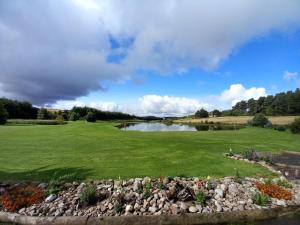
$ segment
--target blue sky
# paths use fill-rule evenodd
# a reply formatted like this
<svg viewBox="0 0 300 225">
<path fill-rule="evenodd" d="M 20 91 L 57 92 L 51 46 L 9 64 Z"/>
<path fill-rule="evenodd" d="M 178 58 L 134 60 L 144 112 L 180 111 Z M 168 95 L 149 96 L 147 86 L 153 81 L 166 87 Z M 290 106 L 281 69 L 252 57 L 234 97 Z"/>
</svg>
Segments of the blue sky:
<svg viewBox="0 0 300 225">
<path fill-rule="evenodd" d="M 214 95 L 218 95 L 233 84 L 242 84 L 245 88 L 256 87 L 261 87 L 265 88 L 268 95 L 293 90 L 300 87 L 300 79 L 299 75 L 287 80 L 283 77 L 286 71 L 297 74 L 300 69 L 300 30 L 286 33 L 273 32 L 265 36 L 250 40 L 245 44 L 236 50 L 215 69 L 211 70 L 206 70 L 199 68 L 190 68 L 181 74 L 175 73 L 164 75 L 151 71 L 141 71 L 139 74 L 140 81 L 132 80 L 124 81 L 119 83 L 109 82 L 104 83 L 107 91 L 99 91 L 91 93 L 88 97 L 83 97 L 79 99 L 85 102 L 109 101 L 121 104 L 125 102 L 130 103 L 134 103 L 140 97 L 146 95 L 175 96 L 204 100 L 209 96 Z M 224 106 L 230 108 L 230 103 Z"/>
<path fill-rule="evenodd" d="M 296 0 L 269 0 L 263 1 L 257 0 L 225 1 L 217 0 L 213 1 L 171 0 L 154 1 L 146 0 L 141 5 L 140 1 L 96 0 L 73 0 L 51 1 L 23 0 L 0 1 L 0 96 L 33 102 L 33 105 L 64 109 L 68 109 L 76 105 L 96 107 L 103 110 L 118 111 L 141 115 L 179 116 L 190 114 L 202 107 L 211 110 L 215 108 L 224 109 L 229 108 L 238 101 L 295 89 L 300 87 L 300 2 Z"/>
</svg>

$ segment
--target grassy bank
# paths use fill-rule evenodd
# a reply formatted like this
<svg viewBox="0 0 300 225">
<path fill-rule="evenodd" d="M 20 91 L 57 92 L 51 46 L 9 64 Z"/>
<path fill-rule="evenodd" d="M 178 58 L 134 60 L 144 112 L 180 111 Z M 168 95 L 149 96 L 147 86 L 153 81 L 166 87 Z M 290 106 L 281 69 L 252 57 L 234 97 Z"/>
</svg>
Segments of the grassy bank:
<svg viewBox="0 0 300 225">
<path fill-rule="evenodd" d="M 238 169 L 242 176 L 269 175 L 269 172 L 262 168 L 245 163 L 224 158 L 222 154 L 231 148 L 235 151 L 240 151 L 247 148 L 254 148 L 261 151 L 268 151 L 277 152 L 284 150 L 300 151 L 300 140 L 299 135 L 294 135 L 289 132 L 280 132 L 273 130 L 257 128 L 247 128 L 236 131 L 194 132 L 155 132 L 121 131 L 115 127 L 116 123 L 107 122 L 89 123 L 82 121 L 78 122 L 71 122 L 65 125 L 50 126 L 46 125 L 20 126 L 0 126 L 0 180 L 33 179 L 43 180 L 51 178 L 54 172 L 63 173 L 76 173 L 79 179 L 93 179 L 113 177 L 127 177 L 179 175 L 196 176 L 219 176 L 234 175 L 234 168 Z"/>
<path fill-rule="evenodd" d="M 204 123 L 205 121 L 210 122 L 228 124 L 248 124 L 246 123 L 254 117 L 252 116 L 229 116 L 227 117 L 221 117 L 201 118 L 198 119 L 188 118 L 176 120 L 173 122 L 182 123 Z M 300 116 L 269 116 L 268 119 L 275 125 L 286 125 L 292 123 L 295 119 L 296 118 Z"/>
</svg>

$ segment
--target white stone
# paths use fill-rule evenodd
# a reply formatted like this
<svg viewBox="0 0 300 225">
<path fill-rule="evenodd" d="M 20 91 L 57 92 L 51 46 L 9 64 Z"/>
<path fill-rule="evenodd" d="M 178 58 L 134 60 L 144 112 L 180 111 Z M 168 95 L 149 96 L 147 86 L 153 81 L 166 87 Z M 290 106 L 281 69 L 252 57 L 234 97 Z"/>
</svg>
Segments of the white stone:
<svg viewBox="0 0 300 225">
<path fill-rule="evenodd" d="M 223 198 L 224 194 L 223 190 L 219 189 L 216 189 L 215 191 L 216 195 L 220 197 L 221 198 Z"/>
<path fill-rule="evenodd" d="M 129 204 L 130 205 L 126 205 L 125 210 L 125 212 L 129 212 L 133 211 L 133 206 Z"/>
<path fill-rule="evenodd" d="M 189 208 L 189 212 L 194 213 L 198 212 L 198 209 L 194 206 L 190 206 Z"/>
<path fill-rule="evenodd" d="M 136 211 L 140 210 L 141 207 L 142 206 L 137 203 L 135 203 L 134 207 L 134 211 L 135 209 Z"/>
<path fill-rule="evenodd" d="M 45 200 L 45 202 L 49 203 L 55 200 L 57 197 L 55 194 L 52 194 L 48 196 Z"/>
<path fill-rule="evenodd" d="M 276 205 L 281 206 L 286 206 L 286 201 L 284 200 L 278 200 L 277 198 L 276 203 Z"/>
<path fill-rule="evenodd" d="M 148 210 L 149 212 L 154 213 L 157 211 L 157 208 L 153 206 L 151 207 L 149 207 Z"/>
</svg>

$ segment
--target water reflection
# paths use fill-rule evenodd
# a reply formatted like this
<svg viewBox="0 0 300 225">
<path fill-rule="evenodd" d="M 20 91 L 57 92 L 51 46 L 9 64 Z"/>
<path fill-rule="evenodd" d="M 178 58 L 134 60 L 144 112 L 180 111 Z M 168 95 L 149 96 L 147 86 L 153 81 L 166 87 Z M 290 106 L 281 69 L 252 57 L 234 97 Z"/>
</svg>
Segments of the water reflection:
<svg viewBox="0 0 300 225">
<path fill-rule="evenodd" d="M 154 123 L 148 123 L 145 122 L 141 123 L 124 123 L 119 126 L 120 129 L 130 131 L 130 130 L 139 131 L 149 132 L 154 131 L 166 132 L 167 131 L 208 131 L 229 130 L 237 130 L 241 128 L 241 126 L 229 125 L 224 125 L 216 124 L 218 125 L 212 124 L 198 124 L 194 125 L 190 124 L 168 124 L 156 122 Z"/>
</svg>

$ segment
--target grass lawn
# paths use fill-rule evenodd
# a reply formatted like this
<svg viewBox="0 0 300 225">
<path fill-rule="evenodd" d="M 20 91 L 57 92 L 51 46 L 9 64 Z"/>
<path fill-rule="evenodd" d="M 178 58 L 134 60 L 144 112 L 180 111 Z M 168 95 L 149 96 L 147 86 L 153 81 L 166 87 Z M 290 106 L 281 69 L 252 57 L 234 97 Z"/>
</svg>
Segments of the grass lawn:
<svg viewBox="0 0 300 225">
<path fill-rule="evenodd" d="M 292 134 L 288 131 L 282 132 L 259 128 L 247 128 L 236 131 L 194 132 L 153 132 L 121 131 L 115 127 L 116 123 L 106 122 L 88 123 L 84 121 L 72 122 L 66 125 L 0 126 L 0 180 L 48 180 L 56 172 L 60 174 L 76 172 L 78 179 L 97 179 L 104 178 L 154 176 L 152 177 L 181 175 L 194 176 L 218 176 L 235 175 L 234 168 L 238 169 L 242 176 L 266 176 L 271 175 L 266 169 L 245 163 L 224 158 L 221 154 L 228 152 L 229 147 L 236 151 L 240 151 L 247 148 L 254 148 L 261 151 L 279 152 L 283 150 L 300 151 L 300 136 Z"/>
</svg>

